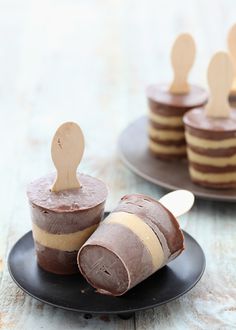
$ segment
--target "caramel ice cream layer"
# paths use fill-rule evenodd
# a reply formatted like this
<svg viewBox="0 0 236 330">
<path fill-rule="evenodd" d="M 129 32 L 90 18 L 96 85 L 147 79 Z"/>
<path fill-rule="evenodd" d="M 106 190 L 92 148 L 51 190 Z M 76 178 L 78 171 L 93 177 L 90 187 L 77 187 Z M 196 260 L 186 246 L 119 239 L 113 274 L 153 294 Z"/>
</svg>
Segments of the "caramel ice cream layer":
<svg viewBox="0 0 236 330">
<path fill-rule="evenodd" d="M 195 146 L 201 148 L 208 149 L 212 149 L 227 148 L 236 147 L 236 137 L 234 138 L 228 138 L 221 140 L 211 140 L 197 137 L 191 134 L 190 134 L 186 131 L 185 133 L 186 139 L 189 145 Z"/>
<path fill-rule="evenodd" d="M 43 246 L 50 248 L 69 252 L 79 250 L 80 248 L 85 242 L 88 238 L 96 229 L 98 225 L 97 224 L 89 227 L 83 230 L 77 232 L 66 234 L 52 234 L 43 230 L 40 228 L 34 223 L 32 223 L 32 228 L 34 240 L 39 243 Z"/>
<path fill-rule="evenodd" d="M 195 163 L 199 164 L 204 165 L 219 167 L 223 167 L 231 165 L 236 166 L 236 154 L 230 157 L 210 157 L 196 153 L 189 148 L 187 150 L 189 161 Z"/>
<path fill-rule="evenodd" d="M 198 171 L 192 167 L 190 166 L 189 170 L 190 172 L 191 177 L 196 180 L 199 181 L 214 183 L 227 183 L 236 182 L 236 171 L 232 172 L 222 173 L 206 173 Z"/>
<path fill-rule="evenodd" d="M 149 118 L 155 123 L 169 126 L 176 127 L 183 126 L 182 116 L 164 116 L 154 113 L 150 111 L 149 114 Z"/>
<path fill-rule="evenodd" d="M 150 126 L 148 130 L 149 136 L 154 139 L 156 138 L 162 140 L 166 141 L 171 140 L 181 140 L 185 138 L 184 132 L 182 131 L 176 131 L 156 129 Z"/>
</svg>

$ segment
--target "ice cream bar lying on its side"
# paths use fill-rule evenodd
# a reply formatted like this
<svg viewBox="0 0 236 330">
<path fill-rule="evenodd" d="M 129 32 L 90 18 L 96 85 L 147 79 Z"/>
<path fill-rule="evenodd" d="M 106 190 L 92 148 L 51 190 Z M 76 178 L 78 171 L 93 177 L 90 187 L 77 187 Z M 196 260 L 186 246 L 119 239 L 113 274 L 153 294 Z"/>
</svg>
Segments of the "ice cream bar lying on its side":
<svg viewBox="0 0 236 330">
<path fill-rule="evenodd" d="M 147 196 L 138 194 L 133 194 L 124 196 L 115 210 L 106 218 L 92 235 L 81 248 L 78 254 L 78 262 L 79 268 L 82 274 L 91 285 L 96 288 L 99 293 L 118 296 L 123 294 L 161 268 L 170 261 L 178 256 L 184 249 L 184 239 L 183 234 L 177 221 L 173 214 L 157 201 Z"/>
</svg>

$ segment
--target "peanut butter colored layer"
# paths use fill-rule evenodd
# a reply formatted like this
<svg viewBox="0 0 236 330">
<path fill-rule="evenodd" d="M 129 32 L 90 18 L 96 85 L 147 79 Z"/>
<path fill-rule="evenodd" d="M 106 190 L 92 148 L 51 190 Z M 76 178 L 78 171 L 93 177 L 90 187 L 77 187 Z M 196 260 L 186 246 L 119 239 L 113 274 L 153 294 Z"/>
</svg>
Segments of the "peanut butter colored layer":
<svg viewBox="0 0 236 330">
<path fill-rule="evenodd" d="M 98 226 L 99 225 L 94 225 L 80 231 L 68 234 L 52 234 L 43 230 L 40 228 L 34 223 L 32 223 L 32 228 L 34 240 L 36 241 L 43 246 L 50 248 L 69 252 L 79 250 L 80 248 L 91 234 L 95 231 Z"/>
<path fill-rule="evenodd" d="M 187 151 L 188 157 L 191 162 L 198 163 L 204 165 L 208 165 L 218 167 L 224 167 L 230 165 L 236 165 L 236 155 L 234 155 L 230 157 L 210 157 L 199 154 L 194 152 L 189 148 L 187 148 Z"/>
<path fill-rule="evenodd" d="M 209 149 L 213 149 L 226 148 L 236 147 L 236 136 L 235 138 L 231 138 L 215 141 L 217 140 L 213 140 L 201 138 L 194 136 L 190 134 L 186 131 L 185 133 L 186 139 L 188 144 L 198 147 Z"/>
<path fill-rule="evenodd" d="M 110 223 L 116 223 L 126 227 L 130 229 L 136 235 L 137 235 L 147 249 L 150 253 L 152 257 L 154 269 L 156 270 L 160 268 L 164 263 L 164 255 L 162 247 L 159 240 L 151 228 L 141 219 L 137 216 L 133 214 L 124 212 L 116 212 L 109 215 L 103 222 L 103 224 Z"/>
<path fill-rule="evenodd" d="M 203 181 L 213 183 L 227 183 L 236 182 L 236 171 L 234 171 L 230 173 L 222 173 L 218 174 L 214 173 L 206 173 L 200 172 L 195 169 L 191 167 L 189 169 L 191 177 L 195 180 Z"/>
<path fill-rule="evenodd" d="M 182 116 L 174 116 L 168 117 L 157 114 L 154 114 L 154 113 L 150 111 L 149 114 L 149 118 L 154 122 L 158 124 L 166 125 L 175 127 L 179 127 L 183 126 Z"/>
<path fill-rule="evenodd" d="M 179 146 L 166 145 L 162 145 L 152 141 L 153 140 L 149 140 L 149 147 L 152 152 L 156 153 L 160 153 L 170 155 L 168 154 L 177 155 L 181 155 L 186 153 L 186 147 L 185 145 Z"/>
<path fill-rule="evenodd" d="M 180 140 L 184 139 L 184 135 L 185 136 L 183 131 L 165 130 L 156 129 L 150 126 L 149 127 L 148 132 L 150 137 L 155 138 L 153 139 L 157 138 L 161 140 Z"/>
</svg>

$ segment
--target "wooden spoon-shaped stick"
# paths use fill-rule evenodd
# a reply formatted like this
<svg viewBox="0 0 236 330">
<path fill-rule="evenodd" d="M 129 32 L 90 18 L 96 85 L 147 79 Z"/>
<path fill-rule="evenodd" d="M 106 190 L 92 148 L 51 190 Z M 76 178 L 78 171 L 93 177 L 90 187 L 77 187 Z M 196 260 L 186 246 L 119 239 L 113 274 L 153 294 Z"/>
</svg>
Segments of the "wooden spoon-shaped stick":
<svg viewBox="0 0 236 330">
<path fill-rule="evenodd" d="M 206 115 L 210 117 L 225 118 L 229 116 L 230 112 L 230 107 L 228 99 L 229 94 L 232 84 L 234 75 L 234 71 L 232 62 L 229 56 L 226 52 L 217 52 L 213 57 L 208 67 L 208 82 L 209 86 L 210 94 L 209 100 L 205 108 Z"/>
<path fill-rule="evenodd" d="M 228 47 L 232 62 L 233 62 L 234 70 L 234 78 L 232 86 L 232 92 L 236 94 L 236 24 L 234 24 L 229 31 L 228 36 Z"/>
<path fill-rule="evenodd" d="M 57 176 L 55 181 L 51 189 L 52 191 L 56 192 L 68 189 L 80 188 L 80 184 L 76 174 L 77 168 L 81 160 L 84 150 L 84 139 L 82 131 L 80 127 L 76 123 L 70 122 L 66 122 L 59 127 L 56 132 L 52 141 L 51 150 L 52 159 L 57 170 Z"/>
<path fill-rule="evenodd" d="M 194 196 L 190 191 L 186 190 L 177 190 L 164 195 L 160 200 L 159 198 L 159 202 L 163 205 L 176 217 L 178 217 L 188 212 L 192 207 L 194 203 Z"/>
<path fill-rule="evenodd" d="M 189 92 L 190 88 L 188 82 L 188 75 L 191 68 L 194 62 L 196 50 L 194 41 L 191 35 L 187 34 L 182 34 L 177 37 L 172 48 L 171 57 L 171 61 L 173 69 L 174 75 L 173 81 L 169 89 L 170 92 L 176 94 L 185 94 Z"/>
</svg>

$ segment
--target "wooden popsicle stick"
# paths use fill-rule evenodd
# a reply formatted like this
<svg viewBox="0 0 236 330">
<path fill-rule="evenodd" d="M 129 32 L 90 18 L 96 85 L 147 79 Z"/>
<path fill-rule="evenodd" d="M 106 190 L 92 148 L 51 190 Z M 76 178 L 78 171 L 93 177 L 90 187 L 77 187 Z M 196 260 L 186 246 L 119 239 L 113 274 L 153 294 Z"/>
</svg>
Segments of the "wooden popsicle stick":
<svg viewBox="0 0 236 330">
<path fill-rule="evenodd" d="M 160 200 L 159 198 L 159 202 L 163 205 L 176 217 L 178 217 L 188 212 L 192 207 L 194 203 L 195 198 L 193 194 L 190 191 L 186 190 L 177 190 L 164 195 Z"/>
<path fill-rule="evenodd" d="M 171 60 L 174 76 L 173 80 L 170 86 L 169 91 L 174 94 L 185 94 L 189 92 L 190 88 L 188 82 L 188 75 L 191 68 L 194 62 L 196 50 L 195 43 L 191 35 L 186 33 L 185 33 L 178 36 L 173 45 L 171 53 Z"/>
<path fill-rule="evenodd" d="M 233 83 L 231 88 L 231 92 L 235 94 L 236 94 L 236 24 L 234 24 L 229 31 L 227 40 L 228 42 L 228 48 L 232 62 L 233 62 L 234 70 L 234 78 Z"/>
<path fill-rule="evenodd" d="M 216 53 L 211 60 L 208 69 L 208 82 L 210 94 L 209 100 L 205 108 L 205 112 L 207 116 L 212 117 L 225 118 L 229 116 L 230 112 L 230 107 L 228 99 L 229 94 L 232 84 L 234 76 L 234 71 L 232 62 L 229 56 L 226 52 L 221 51 Z"/>
<path fill-rule="evenodd" d="M 81 129 L 76 123 L 70 122 L 66 122 L 59 127 L 56 132 L 53 138 L 51 146 L 51 153 L 52 159 L 57 171 L 57 175 L 54 183 L 51 188 L 52 191 L 56 192 L 68 189 L 80 188 L 80 184 L 76 174 L 77 168 L 82 158 L 84 150 L 84 137 Z"/>
</svg>

